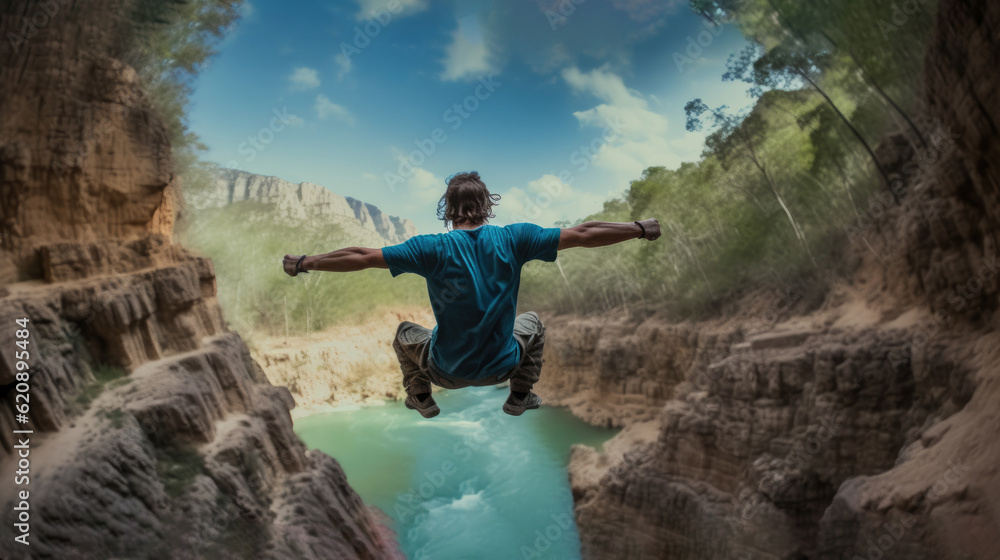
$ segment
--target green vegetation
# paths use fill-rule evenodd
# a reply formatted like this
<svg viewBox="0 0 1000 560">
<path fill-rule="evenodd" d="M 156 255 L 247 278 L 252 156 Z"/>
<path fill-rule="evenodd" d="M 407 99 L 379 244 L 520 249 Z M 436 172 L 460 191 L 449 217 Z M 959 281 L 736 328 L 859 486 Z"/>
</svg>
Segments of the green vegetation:
<svg viewBox="0 0 1000 560">
<path fill-rule="evenodd" d="M 111 424 L 115 429 L 123 428 L 126 415 L 125 411 L 120 408 L 115 408 L 110 410 L 102 410 L 101 412 L 105 418 L 109 420 Z"/>
<path fill-rule="evenodd" d="M 207 184 L 212 166 L 199 160 L 199 153 L 205 148 L 187 126 L 186 113 L 192 81 L 215 52 L 215 46 L 236 24 L 244 0 L 141 0 L 136 3 L 131 19 L 130 33 L 123 57 L 138 73 L 158 112 L 170 132 L 175 172 L 183 178 L 186 190 Z"/>
<path fill-rule="evenodd" d="M 837 256 L 849 240 L 843 231 L 866 213 L 876 191 L 887 189 L 889 173 L 875 157 L 875 148 L 887 131 L 904 131 L 918 146 L 934 135 L 915 115 L 924 48 L 937 11 L 934 0 L 855 0 L 808 2 L 797 0 L 690 0 L 690 8 L 716 24 L 733 23 L 754 43 L 731 57 L 723 80 L 744 82 L 759 102 L 750 112 L 739 113 L 695 99 L 686 105 L 688 129 L 710 131 L 702 160 L 673 170 L 652 166 L 631 184 L 626 194 L 587 219 L 626 221 L 653 216 L 660 219 L 665 234 L 657 244 L 631 244 L 599 250 L 573 250 L 560 257 L 558 266 L 527 266 L 521 293 L 523 307 L 584 311 L 623 307 L 664 307 L 689 316 L 709 311 L 753 288 L 771 284 L 820 286 L 835 276 Z M 258 206 L 244 205 L 194 215 L 188 242 L 214 258 L 219 282 L 219 296 L 229 318 L 241 332 L 304 333 L 349 320 L 370 310 L 376 300 L 386 305 L 426 303 L 422 282 L 416 278 L 391 279 L 380 270 L 348 275 L 308 275 L 291 281 L 281 273 L 279 261 L 293 238 L 298 251 L 314 254 L 341 247 L 342 234 L 269 223 Z M 198 142 L 183 122 L 190 80 L 214 51 L 213 46 L 237 18 L 241 1 L 191 0 L 163 3 L 145 0 L 133 17 L 140 25 L 128 60 L 139 70 L 170 127 L 178 169 L 189 192 L 210 180 L 212 167 L 197 162 Z"/>
<path fill-rule="evenodd" d="M 106 387 L 113 387 L 128 383 L 128 372 L 121 368 L 113 366 L 99 365 L 92 369 L 95 380 L 83 388 L 75 400 L 84 410 L 88 408 L 93 401 L 103 392 Z"/>
<path fill-rule="evenodd" d="M 751 289 L 770 284 L 819 286 L 835 275 L 836 257 L 849 240 L 844 230 L 864 215 L 876 191 L 888 188 L 888 174 L 876 157 L 874 147 L 888 131 L 906 132 L 915 144 L 925 144 L 935 131 L 922 129 L 913 120 L 923 53 L 936 10 L 933 1 L 914 2 L 916 9 L 904 14 L 894 0 L 846 0 L 842 2 L 805 2 L 790 0 L 690 0 L 691 8 L 714 22 L 734 22 L 754 44 L 730 57 L 724 80 L 745 82 L 758 101 L 751 111 L 737 114 L 725 107 L 710 107 L 697 98 L 686 105 L 688 130 L 709 130 L 702 161 L 673 170 L 648 168 L 620 199 L 607 201 L 603 211 L 586 219 L 621 221 L 657 217 L 664 235 L 656 244 L 630 244 L 603 249 L 563 253 L 559 268 L 527 267 L 521 301 L 527 307 L 554 307 L 565 312 L 636 306 L 666 307 L 685 316 L 704 313 Z"/>
<path fill-rule="evenodd" d="M 335 226 L 323 231 L 277 224 L 266 217 L 266 208 L 247 201 L 227 208 L 187 214 L 185 221 L 184 241 L 212 258 L 216 267 L 220 300 L 229 321 L 247 337 L 256 332 L 271 334 L 303 334 L 370 312 L 376 305 L 426 304 L 425 288 L 418 278 L 401 278 L 393 281 L 382 271 L 367 271 L 351 275 L 307 275 L 293 281 L 281 272 L 280 258 L 292 249 L 315 255 L 342 247 L 344 237 Z M 141 0 L 131 16 L 133 30 L 122 57 L 137 70 L 157 110 L 170 131 L 176 173 L 182 177 L 185 193 L 192 193 L 212 183 L 215 165 L 198 160 L 204 147 L 188 127 L 185 116 L 192 80 L 214 53 L 219 40 L 235 26 L 244 0 L 176 0 L 169 2 Z"/>
<path fill-rule="evenodd" d="M 360 318 L 380 306 L 429 305 L 424 281 L 412 274 L 393 279 L 385 270 L 369 270 L 348 274 L 332 274 L 312 273 L 290 278 L 282 271 L 281 260 L 284 254 L 296 251 L 312 254 L 324 253 L 349 245 L 340 229 L 334 225 L 322 229 L 290 223 L 276 223 L 268 205 L 254 201 L 243 201 L 221 208 L 198 211 L 192 218 L 184 234 L 186 244 L 212 257 L 216 270 L 219 299 L 228 319 L 244 336 L 254 333 L 299 335 Z"/>
<path fill-rule="evenodd" d="M 156 447 L 157 469 L 159 478 L 163 482 L 165 491 L 171 498 L 178 498 L 183 495 L 193 482 L 196 477 L 204 471 L 204 459 L 193 446 L 178 445 L 167 447 Z"/>
</svg>

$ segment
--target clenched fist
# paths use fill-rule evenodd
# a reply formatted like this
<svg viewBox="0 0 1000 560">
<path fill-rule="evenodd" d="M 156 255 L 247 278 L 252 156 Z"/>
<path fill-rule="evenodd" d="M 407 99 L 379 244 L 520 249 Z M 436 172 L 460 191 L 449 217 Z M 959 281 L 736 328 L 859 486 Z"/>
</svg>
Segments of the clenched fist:
<svg viewBox="0 0 1000 560">
<path fill-rule="evenodd" d="M 658 220 L 654 218 L 639 221 L 645 232 L 643 238 L 652 241 L 657 239 L 661 236 L 660 226 Z"/>
</svg>

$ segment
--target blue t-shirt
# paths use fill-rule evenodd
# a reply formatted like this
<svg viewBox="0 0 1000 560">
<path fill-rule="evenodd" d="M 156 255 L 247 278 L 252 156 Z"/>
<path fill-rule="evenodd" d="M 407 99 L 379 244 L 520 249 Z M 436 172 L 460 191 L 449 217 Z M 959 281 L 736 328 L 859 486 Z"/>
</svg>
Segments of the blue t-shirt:
<svg viewBox="0 0 1000 560">
<path fill-rule="evenodd" d="M 471 230 L 453 230 L 447 233 L 418 235 L 401 244 L 382 248 L 382 254 L 393 277 L 406 272 L 418 274 L 426 279 L 428 292 L 437 324 L 433 330 L 430 357 L 436 371 L 452 378 L 478 380 L 507 372 L 520 362 L 521 350 L 513 335 L 521 268 L 526 262 L 536 259 L 552 262 L 557 258 L 560 228 L 545 228 L 529 223 L 519 223 L 501 227 L 487 225 Z"/>
</svg>

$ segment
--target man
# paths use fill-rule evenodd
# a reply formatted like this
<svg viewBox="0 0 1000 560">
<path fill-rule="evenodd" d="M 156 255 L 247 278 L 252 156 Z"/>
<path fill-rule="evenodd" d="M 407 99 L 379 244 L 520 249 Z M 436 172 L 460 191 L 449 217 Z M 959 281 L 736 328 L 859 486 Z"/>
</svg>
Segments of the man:
<svg viewBox="0 0 1000 560">
<path fill-rule="evenodd" d="M 544 228 L 524 222 L 503 227 L 487 225 L 500 195 L 491 194 L 476 171 L 454 175 L 447 182 L 447 190 L 438 203 L 438 217 L 453 227 L 446 233 L 418 235 L 401 244 L 380 249 L 351 247 L 316 256 L 284 255 L 283 268 L 291 276 L 312 271 L 350 272 L 370 268 L 387 268 L 394 277 L 409 271 L 425 278 L 437 325 L 433 330 L 408 321 L 399 324 L 393 345 L 400 363 L 407 396 L 404 404 L 429 419 L 441 412 L 431 395 L 431 384 L 450 389 L 494 385 L 509 380 L 511 392 L 502 409 L 513 416 L 539 407 L 541 399 L 531 391 L 540 374 L 545 328 L 534 311 L 515 316 L 521 266 L 534 259 L 553 262 L 558 251 L 574 247 L 599 247 L 637 238 L 656 240 L 661 232 L 655 218 L 629 223 L 589 222 L 568 228 Z"/>
</svg>

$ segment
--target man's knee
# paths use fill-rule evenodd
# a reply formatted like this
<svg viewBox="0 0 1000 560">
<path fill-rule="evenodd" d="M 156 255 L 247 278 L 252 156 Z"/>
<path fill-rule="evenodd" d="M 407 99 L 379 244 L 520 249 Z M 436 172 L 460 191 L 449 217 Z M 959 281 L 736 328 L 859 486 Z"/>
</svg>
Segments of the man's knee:
<svg viewBox="0 0 1000 560">
<path fill-rule="evenodd" d="M 394 337 L 398 340 L 402 334 L 409 326 L 415 324 L 409 321 L 402 321 L 398 326 Z"/>
<path fill-rule="evenodd" d="M 399 324 L 397 328 L 396 333 L 392 342 L 392 346 L 398 356 L 405 356 L 403 345 L 405 341 L 406 332 L 415 324 L 408 321 L 404 321 Z"/>
<path fill-rule="evenodd" d="M 394 341 L 399 343 L 400 345 L 417 343 L 420 336 L 420 330 L 424 329 L 423 327 L 415 323 L 408 321 L 403 321 L 398 325 Z"/>
</svg>

